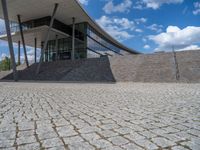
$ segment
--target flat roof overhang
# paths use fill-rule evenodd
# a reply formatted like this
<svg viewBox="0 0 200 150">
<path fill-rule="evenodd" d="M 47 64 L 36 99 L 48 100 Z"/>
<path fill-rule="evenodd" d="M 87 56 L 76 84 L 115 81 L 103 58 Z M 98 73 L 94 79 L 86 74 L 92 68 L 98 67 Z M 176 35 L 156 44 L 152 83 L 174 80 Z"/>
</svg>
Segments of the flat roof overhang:
<svg viewBox="0 0 200 150">
<path fill-rule="evenodd" d="M 21 21 L 24 22 L 34 19 L 42 18 L 43 17 L 47 16 L 51 16 L 56 2 L 57 3 L 59 4 L 57 12 L 55 18 L 56 19 L 66 24 L 72 24 L 72 17 L 76 17 L 76 23 L 85 22 L 89 23 L 92 27 L 100 33 L 106 38 L 122 49 L 131 53 L 133 53 L 138 54 L 139 52 L 133 50 L 129 48 L 128 48 L 113 38 L 106 32 L 92 19 L 91 18 L 82 7 L 77 0 L 7 0 L 8 11 L 9 15 L 9 19 L 12 21 L 17 21 L 17 14 L 21 15 Z M 1 2 L 0 5 L 0 18 L 4 19 L 3 16 Z"/>
<path fill-rule="evenodd" d="M 47 32 L 49 27 L 45 25 L 45 26 L 38 27 L 30 29 L 24 31 L 24 36 L 26 45 L 32 47 L 36 46 L 35 45 L 35 43 L 34 39 L 36 38 L 38 42 L 37 43 L 37 48 L 41 48 L 41 41 L 44 41 L 45 39 L 46 32 Z M 69 35 L 60 31 L 56 30 L 57 29 L 52 28 L 50 32 L 49 40 L 55 40 L 57 34 L 58 36 L 58 38 L 65 38 L 69 37 Z M 21 37 L 20 32 L 15 32 L 13 33 L 12 34 L 12 39 L 14 43 L 18 43 L 16 42 L 21 41 Z M 0 38 L 0 40 L 7 40 L 7 35 L 1 35 Z"/>
</svg>

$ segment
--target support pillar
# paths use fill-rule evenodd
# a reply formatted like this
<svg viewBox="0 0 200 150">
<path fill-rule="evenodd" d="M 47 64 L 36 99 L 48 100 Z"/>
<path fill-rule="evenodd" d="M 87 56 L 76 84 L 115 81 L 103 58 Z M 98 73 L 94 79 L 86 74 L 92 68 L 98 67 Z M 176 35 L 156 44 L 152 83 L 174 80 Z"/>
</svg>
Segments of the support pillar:
<svg viewBox="0 0 200 150">
<path fill-rule="evenodd" d="M 21 48 L 20 41 L 18 41 L 18 65 L 21 65 L 21 58 L 20 60 L 21 54 Z"/>
<path fill-rule="evenodd" d="M 9 19 L 8 14 L 7 5 L 6 0 L 1 0 L 3 13 L 5 21 L 6 32 L 7 32 L 8 43 L 10 54 L 12 66 L 13 71 L 13 75 L 14 81 L 17 81 L 18 80 L 16 66 L 14 51 L 13 46 L 11 34 Z"/>
<path fill-rule="evenodd" d="M 75 19 L 73 16 L 72 21 L 72 49 L 71 56 L 71 60 L 74 60 L 75 58 Z"/>
<path fill-rule="evenodd" d="M 42 54 L 42 50 L 44 47 L 44 42 L 42 40 L 41 45 L 41 52 Z M 46 61 L 45 60 L 45 57 L 43 55 L 42 62 Z"/>
<path fill-rule="evenodd" d="M 35 46 L 34 53 L 34 58 L 36 64 L 37 62 L 37 38 L 34 39 Z"/>
<path fill-rule="evenodd" d="M 40 58 L 40 62 L 39 63 L 36 71 L 36 75 L 39 74 L 41 65 L 42 63 L 44 52 L 46 50 L 49 38 L 50 32 L 54 22 L 56 12 L 58 7 L 58 3 L 56 3 L 54 8 L 50 23 L 50 25 L 47 32 L 45 39 L 44 46 L 42 49 Z"/>
<path fill-rule="evenodd" d="M 25 61 L 27 67 L 29 67 L 29 65 L 28 61 L 26 48 L 25 43 L 23 31 L 21 20 L 21 19 L 20 15 L 17 15 L 18 19 L 19 26 L 21 37 L 23 47 L 24 51 Z"/>
<path fill-rule="evenodd" d="M 56 35 L 56 41 L 55 45 L 56 55 L 56 62 L 58 59 L 58 35 Z"/>
</svg>

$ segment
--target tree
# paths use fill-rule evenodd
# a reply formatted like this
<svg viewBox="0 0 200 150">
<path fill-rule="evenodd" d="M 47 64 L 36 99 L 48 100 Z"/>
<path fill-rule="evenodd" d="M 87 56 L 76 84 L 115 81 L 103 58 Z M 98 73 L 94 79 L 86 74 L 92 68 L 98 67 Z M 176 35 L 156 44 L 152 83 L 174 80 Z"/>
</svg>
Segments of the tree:
<svg viewBox="0 0 200 150">
<path fill-rule="evenodd" d="M 5 71 L 7 71 L 11 69 L 11 62 L 10 58 L 6 57 L 0 62 L 0 70 Z"/>
</svg>

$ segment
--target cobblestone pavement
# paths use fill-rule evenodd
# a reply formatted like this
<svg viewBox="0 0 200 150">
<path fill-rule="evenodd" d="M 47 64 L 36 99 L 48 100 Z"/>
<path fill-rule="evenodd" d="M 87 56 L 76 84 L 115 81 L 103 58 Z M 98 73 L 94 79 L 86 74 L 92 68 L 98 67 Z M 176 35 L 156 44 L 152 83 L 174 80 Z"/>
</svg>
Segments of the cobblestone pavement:
<svg viewBox="0 0 200 150">
<path fill-rule="evenodd" d="M 186 149 L 200 150 L 200 84 L 155 84 L 129 83 L 107 84 L 74 84 L 34 83 L 4 83 L 0 82 L 0 149 L 13 150 L 35 150 L 39 149 L 60 150 L 66 149 L 75 150 L 96 150 L 100 149 L 105 150 L 116 150 L 129 149 L 127 150 L 157 149 L 188 150 Z"/>
</svg>

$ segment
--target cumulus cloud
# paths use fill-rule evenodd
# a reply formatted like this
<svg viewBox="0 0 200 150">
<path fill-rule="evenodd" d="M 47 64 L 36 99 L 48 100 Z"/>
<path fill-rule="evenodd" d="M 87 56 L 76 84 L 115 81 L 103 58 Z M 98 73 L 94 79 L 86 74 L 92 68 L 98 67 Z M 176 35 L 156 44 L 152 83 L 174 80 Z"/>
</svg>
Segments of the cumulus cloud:
<svg viewBox="0 0 200 150">
<path fill-rule="evenodd" d="M 113 0 L 111 0 L 107 2 L 103 9 L 105 12 L 105 13 L 109 14 L 117 12 L 129 12 L 130 9 L 132 5 L 132 1 L 130 0 L 123 0 L 123 2 L 119 3 L 121 4 L 115 5 L 113 2 Z"/>
<path fill-rule="evenodd" d="M 79 0 L 80 3 L 84 5 L 88 5 L 89 0 Z"/>
<path fill-rule="evenodd" d="M 137 29 L 139 28 L 135 29 L 135 32 L 142 33 L 144 31 L 141 29 Z"/>
<path fill-rule="evenodd" d="M 196 45 L 191 45 L 186 47 L 185 47 L 181 49 L 177 50 L 178 51 L 192 50 L 200 50 L 200 46 Z"/>
<path fill-rule="evenodd" d="M 200 27 L 190 26 L 187 27 L 183 29 L 178 28 L 180 27 L 174 26 L 168 26 L 168 29 L 167 27 L 166 32 L 161 33 L 157 35 L 153 35 L 149 36 L 149 39 L 155 42 L 158 46 L 159 47 L 154 50 L 158 51 L 162 50 L 161 51 L 165 50 L 166 51 L 170 51 L 174 46 L 176 50 L 178 50 L 187 48 L 194 48 L 196 49 L 198 47 L 194 47 L 194 44 L 198 45 L 199 43 L 200 45 Z"/>
<path fill-rule="evenodd" d="M 140 19 L 135 19 L 135 20 L 137 24 L 146 23 L 147 22 L 147 18 L 138 18 Z"/>
<path fill-rule="evenodd" d="M 194 5 L 195 10 L 193 12 L 194 15 L 196 15 L 200 14 L 200 2 L 195 2 Z"/>
<path fill-rule="evenodd" d="M 144 49 L 149 49 L 151 47 L 148 45 L 144 45 Z"/>
<path fill-rule="evenodd" d="M 147 29 L 149 29 L 158 33 L 162 32 L 163 26 L 161 25 L 155 24 L 153 24 L 147 27 Z"/>
<path fill-rule="evenodd" d="M 150 8 L 155 10 L 158 9 L 163 5 L 166 4 L 179 4 L 183 2 L 185 0 L 141 0 L 136 2 L 136 6 L 133 7 L 137 9 Z"/>
<path fill-rule="evenodd" d="M 134 21 L 130 21 L 129 19 L 125 18 L 110 18 L 106 16 L 102 16 L 102 17 L 96 20 L 96 22 L 112 36 L 118 40 L 122 41 L 125 40 L 132 38 L 135 35 L 133 35 L 129 33 L 135 29 L 135 25 Z"/>
</svg>

